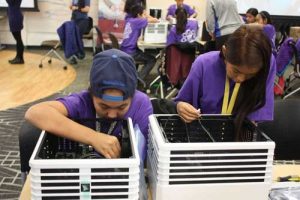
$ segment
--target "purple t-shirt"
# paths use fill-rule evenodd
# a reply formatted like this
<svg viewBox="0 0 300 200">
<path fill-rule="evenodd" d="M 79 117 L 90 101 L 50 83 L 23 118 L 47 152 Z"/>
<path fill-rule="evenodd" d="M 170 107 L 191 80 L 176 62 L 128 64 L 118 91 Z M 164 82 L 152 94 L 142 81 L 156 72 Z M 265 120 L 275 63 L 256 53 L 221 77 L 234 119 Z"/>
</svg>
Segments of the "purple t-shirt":
<svg viewBox="0 0 300 200">
<path fill-rule="evenodd" d="M 177 4 L 172 4 L 174 5 L 169 6 L 167 14 L 167 16 L 172 15 L 170 16 L 175 17 L 175 14 L 177 7 L 178 9 Z M 190 5 L 184 4 L 183 3 L 183 8 L 185 9 L 188 14 L 188 16 L 190 16 L 194 14 L 195 12 L 196 11 L 189 6 Z"/>
<path fill-rule="evenodd" d="M 142 29 L 146 27 L 148 24 L 148 20 L 145 18 L 127 18 L 125 21 L 125 27 L 124 31 L 123 40 L 120 49 L 125 52 L 131 55 L 135 53 L 138 47 L 137 46 L 137 42 L 139 37 L 140 37 Z"/>
<path fill-rule="evenodd" d="M 273 55 L 276 57 L 277 54 L 276 49 L 275 43 L 276 31 L 274 26 L 270 24 L 266 24 L 265 26 L 264 24 L 263 30 L 264 34 L 270 39 L 270 41 L 272 48 Z"/>
<path fill-rule="evenodd" d="M 95 119 L 96 115 L 95 109 L 93 103 L 92 98 L 88 91 L 86 90 L 79 93 L 75 93 L 65 97 L 56 99 L 60 102 L 63 103 L 66 108 L 68 112 L 68 117 L 71 119 Z M 127 112 L 124 117 L 124 119 L 131 118 L 133 122 L 133 125 L 138 124 L 141 131 L 147 141 L 148 135 L 148 116 L 153 113 L 152 105 L 148 96 L 141 92 L 136 90 L 134 97 L 133 96 L 132 101 L 128 111 Z M 113 131 L 112 134 L 118 136 L 121 132 L 121 126 L 119 122 L 117 126 Z M 95 130 L 95 122 L 91 123 L 86 123 L 85 125 Z M 106 128 L 108 127 L 103 127 Z"/>
<path fill-rule="evenodd" d="M 226 72 L 225 68 L 225 64 L 223 60 L 220 56 L 220 51 L 213 51 L 208 53 L 198 56 L 193 64 L 190 72 L 179 93 L 175 99 L 175 101 L 182 101 L 187 102 L 193 105 L 196 109 L 200 108 L 202 114 L 220 114 L 221 112 L 224 93 Z M 273 120 L 274 100 L 273 90 L 275 74 L 276 70 L 276 65 L 274 57 L 272 56 L 270 64 L 270 71 L 267 79 L 266 90 L 266 102 L 264 106 L 256 111 L 248 115 L 248 119 L 254 121 Z M 230 89 L 232 93 L 234 85 L 232 81 Z"/>
<path fill-rule="evenodd" d="M 186 25 L 185 32 L 181 34 L 177 34 L 176 31 L 176 27 L 177 26 L 173 25 L 168 34 L 167 39 L 167 46 L 171 44 L 177 43 L 180 42 L 190 42 L 190 43 L 195 41 L 197 36 L 198 30 L 198 22 L 195 20 L 188 20 Z"/>
</svg>

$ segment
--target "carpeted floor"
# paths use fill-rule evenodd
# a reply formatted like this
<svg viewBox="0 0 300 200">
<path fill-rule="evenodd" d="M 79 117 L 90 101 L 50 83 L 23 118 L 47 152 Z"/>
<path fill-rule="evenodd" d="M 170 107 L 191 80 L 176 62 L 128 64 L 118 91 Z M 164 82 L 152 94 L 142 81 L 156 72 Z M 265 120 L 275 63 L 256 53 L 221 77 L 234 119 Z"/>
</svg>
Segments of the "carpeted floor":
<svg viewBox="0 0 300 200">
<path fill-rule="evenodd" d="M 79 62 L 78 64 L 73 66 L 76 70 L 77 76 L 74 82 L 66 88 L 61 91 L 46 98 L 24 105 L 14 108 L 2 111 L 0 111 L 0 200 L 7 200 L 18 199 L 22 188 L 20 174 L 19 146 L 18 139 L 18 133 L 22 123 L 24 120 L 24 115 L 27 109 L 32 105 L 38 102 L 55 99 L 56 97 L 79 91 L 88 87 L 89 81 L 88 82 L 90 66 L 92 61 L 92 53 L 89 51 L 87 51 L 87 55 L 85 59 Z M 24 50 L 30 52 L 39 54 L 43 54 L 48 51 L 44 49 L 31 48 Z M 46 65 L 43 67 L 47 67 Z"/>
</svg>

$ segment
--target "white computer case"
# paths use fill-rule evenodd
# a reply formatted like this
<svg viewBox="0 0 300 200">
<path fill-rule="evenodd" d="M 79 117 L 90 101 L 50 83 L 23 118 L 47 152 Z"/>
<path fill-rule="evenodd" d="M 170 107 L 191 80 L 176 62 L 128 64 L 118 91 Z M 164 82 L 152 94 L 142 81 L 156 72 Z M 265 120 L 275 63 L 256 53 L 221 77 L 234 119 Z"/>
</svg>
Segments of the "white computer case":
<svg viewBox="0 0 300 200">
<path fill-rule="evenodd" d="M 133 127 L 131 119 L 128 119 L 128 125 L 131 147 L 132 157 L 128 158 L 110 159 L 40 159 L 38 153 L 47 134 L 44 130 L 40 137 L 30 160 L 31 172 L 31 197 L 36 200 L 45 199 L 120 199 L 118 200 L 128 199 L 137 200 L 139 197 L 139 167 L 140 161 Z"/>
<path fill-rule="evenodd" d="M 178 200 L 193 200 L 197 199 L 206 200 L 267 200 L 272 181 L 272 172 L 273 156 L 275 144 L 268 137 L 265 141 L 251 142 L 213 142 L 175 143 L 167 142 L 164 136 L 164 132 L 167 122 L 159 122 L 158 117 L 166 117 L 168 121 L 172 115 L 152 115 L 150 118 L 147 165 L 148 169 L 149 184 L 153 200 L 163 200 L 167 199 Z M 174 121 L 174 127 L 179 122 Z"/>
</svg>

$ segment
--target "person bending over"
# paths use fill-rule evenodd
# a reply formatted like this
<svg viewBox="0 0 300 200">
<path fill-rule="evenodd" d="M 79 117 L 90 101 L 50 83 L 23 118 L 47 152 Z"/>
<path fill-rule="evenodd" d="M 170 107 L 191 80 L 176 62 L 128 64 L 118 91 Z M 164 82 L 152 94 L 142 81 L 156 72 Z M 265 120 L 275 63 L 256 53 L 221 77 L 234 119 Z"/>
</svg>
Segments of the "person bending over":
<svg viewBox="0 0 300 200">
<path fill-rule="evenodd" d="M 197 57 L 187 78 L 175 99 L 177 106 L 177 112 L 186 122 L 190 122 L 198 118 L 203 114 L 232 114 L 235 116 L 236 140 L 247 140 L 247 137 L 243 134 L 242 127 L 242 122 L 247 118 L 252 121 L 257 122 L 267 120 L 273 120 L 274 99 L 273 90 L 276 69 L 276 65 L 269 40 L 263 31 L 261 26 L 243 25 L 232 34 L 220 51 L 215 51 L 204 54 Z"/>
<path fill-rule="evenodd" d="M 133 124 L 138 126 L 147 141 L 148 131 L 148 116 L 153 113 L 151 103 L 147 95 L 141 92 L 136 90 L 137 77 L 134 60 L 130 56 L 119 50 L 113 49 L 99 53 L 94 57 L 92 67 L 90 73 L 90 85 L 89 89 L 52 101 L 43 102 L 32 106 L 27 111 L 25 115 L 26 120 L 39 128 L 59 136 L 90 145 L 99 153 L 108 158 L 118 158 L 120 155 L 120 145 L 118 140 L 121 136 L 121 126 L 120 119 L 132 118 Z M 84 126 L 72 120 L 75 119 L 94 119 L 99 118 L 103 119 L 102 123 L 96 122 Z"/>
</svg>

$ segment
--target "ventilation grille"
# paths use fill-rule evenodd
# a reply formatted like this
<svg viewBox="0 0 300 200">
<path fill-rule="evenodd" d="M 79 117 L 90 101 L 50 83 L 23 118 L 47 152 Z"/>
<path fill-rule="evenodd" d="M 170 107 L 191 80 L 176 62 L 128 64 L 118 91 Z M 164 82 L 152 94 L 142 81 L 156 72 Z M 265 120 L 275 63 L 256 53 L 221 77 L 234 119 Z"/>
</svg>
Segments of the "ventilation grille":
<svg viewBox="0 0 300 200">
<path fill-rule="evenodd" d="M 233 122 L 231 118 L 218 117 L 214 118 L 210 117 L 201 119 L 202 124 L 196 122 L 189 124 L 179 121 L 178 116 L 158 116 L 156 121 L 150 120 L 150 130 L 148 146 L 148 162 L 151 166 L 151 174 L 154 180 L 162 185 L 166 184 L 171 185 L 210 184 L 251 183 L 262 183 L 271 181 L 271 172 L 274 147 L 273 142 L 269 142 L 269 140 L 254 127 L 249 126 L 249 131 L 255 131 L 255 135 L 250 139 L 255 141 L 244 145 L 244 142 L 235 142 L 232 133 L 234 129 Z M 264 146 L 259 144 L 265 143 Z M 186 143 L 186 145 L 181 144 Z"/>
</svg>

